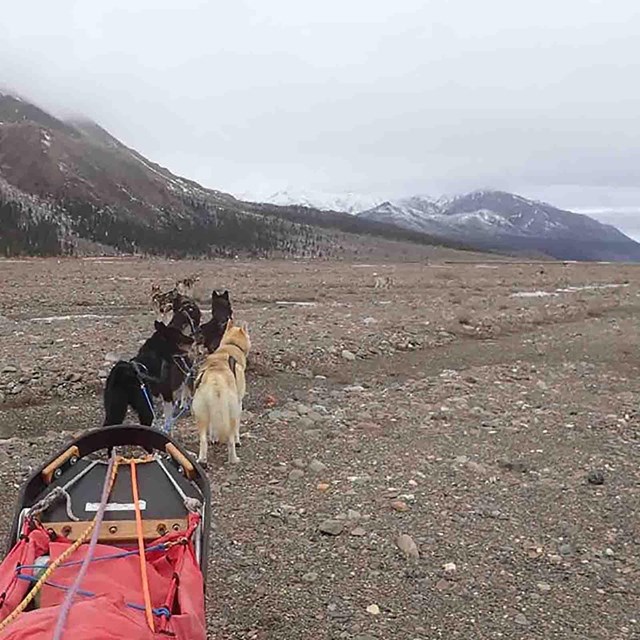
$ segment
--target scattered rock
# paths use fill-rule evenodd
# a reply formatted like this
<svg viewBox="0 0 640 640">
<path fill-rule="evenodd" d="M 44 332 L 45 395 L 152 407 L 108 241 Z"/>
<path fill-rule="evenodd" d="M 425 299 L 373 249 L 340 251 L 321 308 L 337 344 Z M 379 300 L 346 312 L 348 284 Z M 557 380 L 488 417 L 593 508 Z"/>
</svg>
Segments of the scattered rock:
<svg viewBox="0 0 640 640">
<path fill-rule="evenodd" d="M 346 515 L 346 519 L 353 522 L 358 522 L 362 517 L 361 513 L 355 510 L 351 509 L 349 509 Z"/>
<path fill-rule="evenodd" d="M 515 616 L 514 621 L 517 625 L 522 626 L 527 626 L 529 623 L 526 617 L 521 613 L 520 613 Z"/>
<path fill-rule="evenodd" d="M 289 473 L 288 478 L 291 481 L 296 481 L 302 479 L 305 475 L 303 470 L 299 469 L 294 469 Z"/>
<path fill-rule="evenodd" d="M 341 521 L 333 519 L 328 519 L 319 524 L 319 530 L 323 533 L 327 535 L 336 536 L 343 532 L 344 527 L 344 523 Z"/>
<path fill-rule="evenodd" d="M 368 606 L 367 606 L 366 610 L 369 614 L 374 615 L 379 615 L 380 613 L 380 609 L 378 605 L 376 604 L 372 604 Z"/>
<path fill-rule="evenodd" d="M 413 539 L 407 534 L 400 534 L 396 539 L 396 545 L 400 550 L 407 558 L 411 558 L 415 559 L 419 558 L 419 551 L 417 546 Z"/>
<path fill-rule="evenodd" d="M 12 365 L 5 365 L 2 370 L 2 373 L 16 373 L 18 370 L 16 366 Z"/>
<path fill-rule="evenodd" d="M 302 581 L 307 583 L 311 583 L 315 582 L 318 578 L 318 574 L 314 572 L 307 572 L 309 573 L 305 573 L 302 577 Z"/>
<path fill-rule="evenodd" d="M 362 537 L 366 535 L 367 534 L 366 530 L 363 527 L 359 526 L 350 531 L 350 535 L 356 537 Z"/>
<path fill-rule="evenodd" d="M 498 465 L 505 470 L 510 471 L 524 473 L 528 472 L 529 468 L 525 462 L 516 460 L 514 461 L 508 460 L 499 460 Z"/>
<path fill-rule="evenodd" d="M 452 562 L 451 562 L 444 564 L 443 568 L 446 573 L 452 573 L 456 572 L 457 568 L 456 564 Z"/>
<path fill-rule="evenodd" d="M 352 352 L 348 350 L 344 349 L 341 353 L 342 358 L 348 361 L 355 361 L 356 359 L 356 355 Z"/>
<path fill-rule="evenodd" d="M 308 468 L 312 472 L 318 474 L 323 473 L 327 471 L 327 466 L 323 463 L 316 459 L 314 459 L 309 463 Z"/>
<path fill-rule="evenodd" d="M 405 512 L 409 510 L 410 508 L 407 504 L 407 503 L 401 500 L 395 500 L 390 503 L 390 506 L 396 511 L 401 512 Z"/>
<path fill-rule="evenodd" d="M 323 492 L 327 491 L 330 487 L 331 486 L 327 483 L 320 483 L 316 486 L 318 490 Z"/>
<path fill-rule="evenodd" d="M 542 592 L 547 592 L 551 591 L 551 587 L 548 583 L 540 582 L 541 583 L 537 583 L 537 589 Z"/>
<path fill-rule="evenodd" d="M 587 478 L 587 483 L 594 485 L 603 485 L 605 480 L 603 471 L 596 469 L 589 471 Z"/>
</svg>

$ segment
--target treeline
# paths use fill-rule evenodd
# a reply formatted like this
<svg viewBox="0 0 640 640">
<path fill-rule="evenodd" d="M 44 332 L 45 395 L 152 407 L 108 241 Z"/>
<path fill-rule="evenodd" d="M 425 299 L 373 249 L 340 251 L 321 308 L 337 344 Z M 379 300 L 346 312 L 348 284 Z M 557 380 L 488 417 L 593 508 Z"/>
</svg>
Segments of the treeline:
<svg viewBox="0 0 640 640">
<path fill-rule="evenodd" d="M 321 253 L 323 244 L 321 236 L 307 225 L 292 223 L 285 220 L 234 212 L 229 210 L 215 211 L 207 210 L 202 203 L 201 209 L 178 215 L 174 212 L 159 212 L 156 221 L 150 223 L 131 214 L 110 208 L 100 208 L 87 202 L 67 201 L 62 204 L 70 219 L 73 234 L 100 244 L 108 245 L 126 253 L 140 253 L 181 258 L 199 256 L 227 256 L 242 253 L 257 257 L 269 257 L 276 254 L 313 256 Z"/>
<path fill-rule="evenodd" d="M 12 200 L 5 200 L 0 192 L 0 254 L 6 257 L 27 255 L 32 256 L 52 256 L 64 254 L 69 249 L 60 241 L 59 225 L 53 220 L 40 217 L 37 211 Z"/>
</svg>

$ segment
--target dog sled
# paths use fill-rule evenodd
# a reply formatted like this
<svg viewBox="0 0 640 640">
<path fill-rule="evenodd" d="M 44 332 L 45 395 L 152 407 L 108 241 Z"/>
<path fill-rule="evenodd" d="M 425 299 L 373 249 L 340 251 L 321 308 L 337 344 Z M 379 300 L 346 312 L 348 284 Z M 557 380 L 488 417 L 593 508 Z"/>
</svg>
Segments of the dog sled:
<svg viewBox="0 0 640 640">
<path fill-rule="evenodd" d="M 5 558 L 0 565 L 0 639 L 37 640 L 66 638 L 100 640 L 170 638 L 178 640 L 206 640 L 204 594 L 206 581 L 210 511 L 210 492 L 207 477 L 185 451 L 168 436 L 145 426 L 120 425 L 88 431 L 30 476 L 20 493 Z"/>
</svg>

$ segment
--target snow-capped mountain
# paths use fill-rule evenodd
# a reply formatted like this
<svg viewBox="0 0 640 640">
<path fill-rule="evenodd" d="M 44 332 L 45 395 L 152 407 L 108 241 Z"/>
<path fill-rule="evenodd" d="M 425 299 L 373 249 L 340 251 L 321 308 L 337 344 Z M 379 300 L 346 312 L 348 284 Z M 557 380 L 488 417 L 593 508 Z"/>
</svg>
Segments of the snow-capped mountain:
<svg viewBox="0 0 640 640">
<path fill-rule="evenodd" d="M 640 260 L 640 245 L 610 225 L 603 224 L 585 215 L 562 210 L 547 204 L 530 200 L 513 194 L 497 191 L 478 191 L 467 194 L 438 200 L 417 197 L 384 203 L 357 215 L 370 220 L 393 224 L 400 227 L 441 237 L 470 243 L 490 249 L 544 253 L 560 259 L 595 260 Z"/>
<path fill-rule="evenodd" d="M 321 192 L 298 192 L 287 190 L 280 190 L 260 200 L 266 203 L 282 206 L 303 206 L 324 211 L 335 211 L 353 214 L 373 208 L 385 201 L 381 198 L 349 192 L 341 194 L 337 194 Z"/>
</svg>

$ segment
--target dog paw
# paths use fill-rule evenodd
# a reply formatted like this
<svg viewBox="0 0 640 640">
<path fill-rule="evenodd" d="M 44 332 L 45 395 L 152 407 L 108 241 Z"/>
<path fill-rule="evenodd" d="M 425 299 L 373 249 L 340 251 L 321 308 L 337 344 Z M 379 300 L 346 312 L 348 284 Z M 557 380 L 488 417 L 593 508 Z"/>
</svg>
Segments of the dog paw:
<svg viewBox="0 0 640 640">
<path fill-rule="evenodd" d="M 208 467 L 208 463 L 206 459 L 204 460 L 202 460 L 198 459 L 197 461 L 200 466 L 204 469 L 207 469 Z"/>
<path fill-rule="evenodd" d="M 238 464 L 240 462 L 240 458 L 236 456 L 235 458 L 230 459 L 230 463 L 233 464 Z"/>
</svg>

